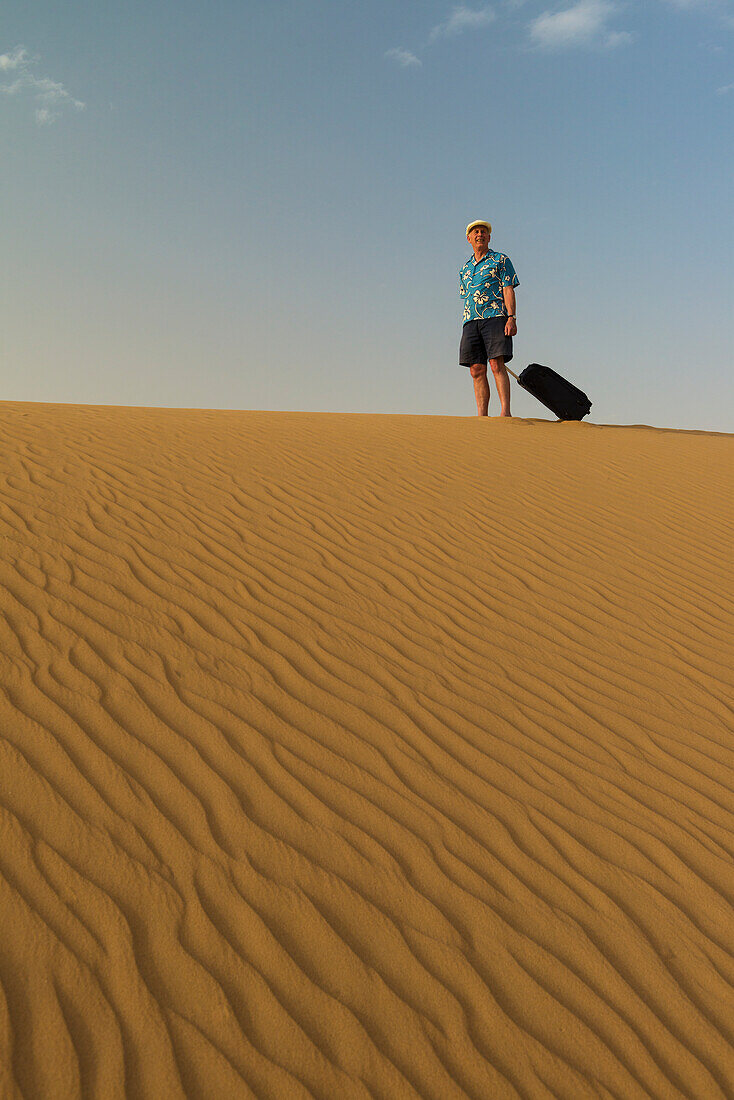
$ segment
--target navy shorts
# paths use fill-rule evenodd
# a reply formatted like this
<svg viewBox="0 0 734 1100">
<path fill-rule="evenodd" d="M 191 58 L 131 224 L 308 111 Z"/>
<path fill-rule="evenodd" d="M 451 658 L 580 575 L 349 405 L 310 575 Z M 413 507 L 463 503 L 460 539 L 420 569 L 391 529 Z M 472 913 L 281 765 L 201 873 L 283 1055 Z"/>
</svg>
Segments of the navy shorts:
<svg viewBox="0 0 734 1100">
<path fill-rule="evenodd" d="M 489 359 L 503 358 L 507 364 L 513 357 L 513 346 L 512 337 L 506 336 L 504 331 L 507 320 L 507 316 L 467 321 L 463 327 L 459 353 L 459 365 L 469 366 L 481 363 L 486 364 Z"/>
</svg>

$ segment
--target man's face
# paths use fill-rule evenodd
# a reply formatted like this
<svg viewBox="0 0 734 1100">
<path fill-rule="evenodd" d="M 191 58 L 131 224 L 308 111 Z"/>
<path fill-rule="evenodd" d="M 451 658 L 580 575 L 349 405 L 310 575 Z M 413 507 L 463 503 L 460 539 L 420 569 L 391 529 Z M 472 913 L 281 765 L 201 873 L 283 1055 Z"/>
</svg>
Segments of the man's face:
<svg viewBox="0 0 734 1100">
<path fill-rule="evenodd" d="M 469 231 L 467 238 L 470 244 L 475 250 L 480 252 L 485 251 L 488 247 L 490 236 L 489 232 L 485 226 L 476 226 Z"/>
</svg>

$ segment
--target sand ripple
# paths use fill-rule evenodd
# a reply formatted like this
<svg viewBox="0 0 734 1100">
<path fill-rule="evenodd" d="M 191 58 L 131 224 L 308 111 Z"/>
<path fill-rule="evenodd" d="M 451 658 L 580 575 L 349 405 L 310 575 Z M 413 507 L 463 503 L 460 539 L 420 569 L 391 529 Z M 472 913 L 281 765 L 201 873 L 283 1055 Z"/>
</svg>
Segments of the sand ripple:
<svg viewBox="0 0 734 1100">
<path fill-rule="evenodd" d="M 728 436 L 549 422 L 95 408 L 1 404 L 0 531 L 0 1096 L 10 1098 L 135 1097 L 380 1098 L 644 1098 L 734 1098 L 734 748 L 732 704 L 734 440 Z"/>
</svg>

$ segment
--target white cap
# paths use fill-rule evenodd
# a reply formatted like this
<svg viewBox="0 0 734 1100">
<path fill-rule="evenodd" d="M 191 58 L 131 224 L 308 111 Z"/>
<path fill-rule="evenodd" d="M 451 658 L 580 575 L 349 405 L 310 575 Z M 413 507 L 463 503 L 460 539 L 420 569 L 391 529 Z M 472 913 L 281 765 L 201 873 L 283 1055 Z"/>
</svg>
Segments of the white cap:
<svg viewBox="0 0 734 1100">
<path fill-rule="evenodd" d="M 492 228 L 490 223 L 485 220 L 481 219 L 472 222 L 467 225 L 466 230 L 466 234 L 468 237 L 469 232 L 474 228 L 478 226 L 485 226 L 491 235 Z"/>
</svg>

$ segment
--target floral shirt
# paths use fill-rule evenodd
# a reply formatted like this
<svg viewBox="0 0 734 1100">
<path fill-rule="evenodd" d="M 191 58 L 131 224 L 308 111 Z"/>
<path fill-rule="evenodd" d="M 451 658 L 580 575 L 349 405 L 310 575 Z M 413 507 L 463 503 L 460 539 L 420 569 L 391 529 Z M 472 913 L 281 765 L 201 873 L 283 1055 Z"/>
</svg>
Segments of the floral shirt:
<svg viewBox="0 0 734 1100">
<path fill-rule="evenodd" d="M 504 303 L 502 288 L 519 286 L 519 282 L 512 264 L 506 255 L 490 250 L 486 256 L 477 262 L 472 255 L 460 271 L 460 281 L 459 292 L 464 301 L 464 323 L 470 320 L 503 316 L 507 313 Z"/>
</svg>

